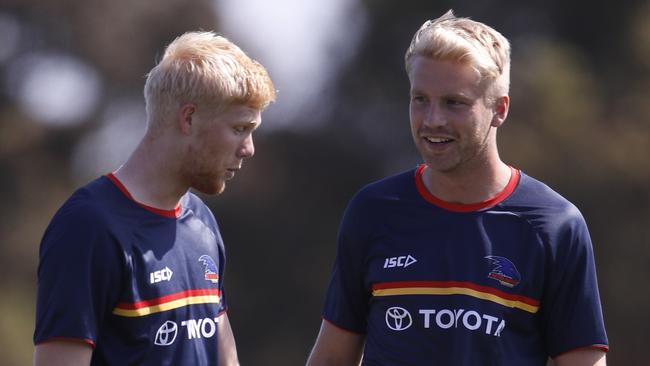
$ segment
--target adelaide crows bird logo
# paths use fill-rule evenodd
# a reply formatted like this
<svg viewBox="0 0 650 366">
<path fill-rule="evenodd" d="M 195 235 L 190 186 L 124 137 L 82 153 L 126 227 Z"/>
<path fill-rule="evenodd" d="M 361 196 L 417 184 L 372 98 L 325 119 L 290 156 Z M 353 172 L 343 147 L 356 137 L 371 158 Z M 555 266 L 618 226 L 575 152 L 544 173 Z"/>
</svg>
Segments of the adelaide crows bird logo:
<svg viewBox="0 0 650 366">
<path fill-rule="evenodd" d="M 219 278 L 217 266 L 215 262 L 209 255 L 203 255 L 199 258 L 199 262 L 203 263 L 204 269 L 204 276 L 205 280 L 211 281 L 213 283 L 218 283 Z"/>
<path fill-rule="evenodd" d="M 492 271 L 488 274 L 488 278 L 490 278 L 499 281 L 499 283 L 503 285 L 511 288 L 515 286 L 520 283 L 521 277 L 518 271 L 515 266 L 511 261 L 506 258 L 498 256 L 487 256 L 483 257 L 489 260 L 493 267 Z"/>
</svg>

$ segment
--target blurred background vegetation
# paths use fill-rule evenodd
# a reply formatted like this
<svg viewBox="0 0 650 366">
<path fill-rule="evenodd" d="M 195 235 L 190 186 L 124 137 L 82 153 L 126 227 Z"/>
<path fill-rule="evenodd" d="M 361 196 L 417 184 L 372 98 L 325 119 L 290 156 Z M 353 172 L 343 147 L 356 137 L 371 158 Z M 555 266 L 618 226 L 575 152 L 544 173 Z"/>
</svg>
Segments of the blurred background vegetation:
<svg viewBox="0 0 650 366">
<path fill-rule="evenodd" d="M 161 56 L 164 45 L 187 30 L 214 30 L 230 38 L 268 67 L 279 91 L 278 102 L 268 109 L 256 140 L 257 153 L 220 198 L 205 197 L 220 222 L 228 252 L 226 279 L 232 320 L 243 365 L 303 365 L 317 332 L 324 293 L 333 259 L 339 219 L 348 200 L 357 189 L 372 180 L 414 167 L 420 161 L 410 138 L 408 123 L 408 83 L 403 68 L 403 54 L 413 34 L 423 22 L 453 8 L 458 14 L 491 24 L 513 42 L 512 113 L 498 135 L 503 159 L 548 184 L 580 207 L 592 231 L 605 318 L 611 343 L 610 365 L 647 365 L 647 345 L 650 332 L 650 292 L 645 282 L 650 276 L 650 3 L 642 0 L 608 1 L 443 1 L 331 0 L 325 1 L 265 0 L 0 0 L 0 198 L 6 209 L 0 212 L 0 350 L 3 366 L 31 364 L 38 243 L 52 215 L 77 186 L 118 167 L 136 145 L 144 130 L 144 103 L 141 91 L 146 73 Z"/>
</svg>

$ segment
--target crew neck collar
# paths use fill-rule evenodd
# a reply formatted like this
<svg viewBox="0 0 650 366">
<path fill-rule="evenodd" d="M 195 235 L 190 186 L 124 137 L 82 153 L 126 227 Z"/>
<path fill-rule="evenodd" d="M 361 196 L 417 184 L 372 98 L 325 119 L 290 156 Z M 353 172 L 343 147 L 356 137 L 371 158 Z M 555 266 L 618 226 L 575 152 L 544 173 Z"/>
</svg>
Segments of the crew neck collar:
<svg viewBox="0 0 650 366">
<path fill-rule="evenodd" d="M 106 177 L 129 199 L 137 204 L 141 207 L 151 212 L 161 216 L 172 218 L 178 218 L 182 211 L 182 206 L 179 201 L 179 204 L 175 208 L 170 210 L 166 209 L 162 209 L 150 206 L 137 201 L 131 194 L 121 181 L 117 178 L 113 172 L 106 174 Z"/>
<path fill-rule="evenodd" d="M 416 169 L 415 176 L 415 182 L 419 193 L 427 202 L 447 210 L 455 212 L 470 212 L 479 211 L 486 208 L 492 207 L 503 201 L 513 193 L 519 182 L 520 178 L 520 171 L 510 166 L 511 174 L 510 178 L 503 190 L 492 197 L 484 201 L 475 203 L 465 204 L 445 201 L 431 194 L 424 184 L 423 175 L 424 172 L 427 168 L 426 164 L 422 164 Z"/>
</svg>

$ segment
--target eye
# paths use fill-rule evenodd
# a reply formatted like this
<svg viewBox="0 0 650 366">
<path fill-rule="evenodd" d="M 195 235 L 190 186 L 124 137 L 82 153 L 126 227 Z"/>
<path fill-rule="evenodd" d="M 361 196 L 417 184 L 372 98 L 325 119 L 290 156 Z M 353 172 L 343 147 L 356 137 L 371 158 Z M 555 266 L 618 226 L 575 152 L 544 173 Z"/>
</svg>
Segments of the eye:
<svg viewBox="0 0 650 366">
<path fill-rule="evenodd" d="M 445 102 L 448 106 L 455 107 L 464 106 L 468 104 L 466 102 L 459 99 L 450 98 L 445 101 Z"/>
<path fill-rule="evenodd" d="M 247 130 L 248 129 L 244 126 L 236 126 L 233 128 L 236 133 L 239 134 L 245 133 Z"/>
<path fill-rule="evenodd" d="M 427 101 L 426 97 L 425 97 L 421 95 L 413 95 L 411 96 L 411 100 L 413 103 L 417 103 L 419 104 L 424 103 Z"/>
</svg>

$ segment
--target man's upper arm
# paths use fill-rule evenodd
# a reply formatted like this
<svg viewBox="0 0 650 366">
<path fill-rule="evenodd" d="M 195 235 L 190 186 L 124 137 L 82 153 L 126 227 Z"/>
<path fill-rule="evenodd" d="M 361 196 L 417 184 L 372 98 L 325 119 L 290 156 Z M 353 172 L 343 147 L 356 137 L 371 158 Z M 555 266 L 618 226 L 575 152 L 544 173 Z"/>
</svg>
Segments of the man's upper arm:
<svg viewBox="0 0 650 366">
<path fill-rule="evenodd" d="M 608 341 L 605 329 L 597 280 L 595 259 L 592 242 L 584 219 L 574 205 L 557 214 L 543 232 L 548 241 L 549 255 L 545 260 L 549 265 L 545 272 L 544 298 L 540 313 L 547 352 L 556 359 L 561 355 L 587 350 L 592 346 L 600 345 L 602 351 L 607 350 Z"/>
<path fill-rule="evenodd" d="M 219 317 L 218 326 L 218 332 L 219 336 L 218 341 L 218 348 L 219 366 L 238 366 L 239 364 L 235 341 L 231 326 L 228 317 L 226 313 L 224 313 Z"/>
<path fill-rule="evenodd" d="M 307 366 L 348 366 L 359 365 L 361 359 L 365 338 L 363 334 L 354 333 L 338 327 L 326 320 L 323 320 L 321 326 L 316 342 L 307 362 Z"/>
<path fill-rule="evenodd" d="M 106 315 L 111 311 L 119 296 L 122 266 L 116 247 L 101 214 L 91 205 L 75 204 L 66 204 L 55 216 L 45 233 L 40 247 L 34 343 L 40 344 L 61 339 L 74 339 L 91 343 L 95 342 Z"/>
<path fill-rule="evenodd" d="M 79 341 L 54 341 L 36 345 L 34 353 L 34 366 L 86 366 L 90 365 L 93 349 L 90 345 Z"/>
</svg>

